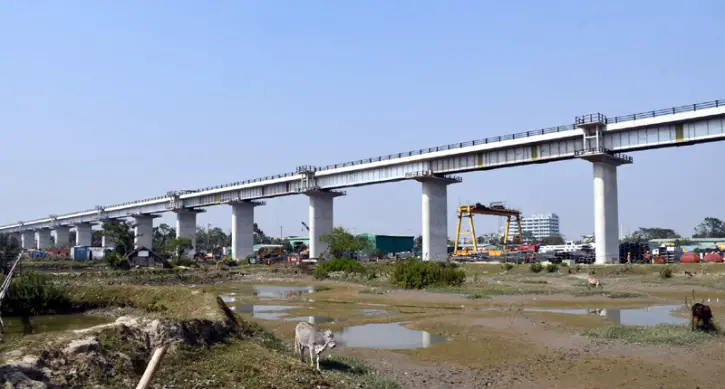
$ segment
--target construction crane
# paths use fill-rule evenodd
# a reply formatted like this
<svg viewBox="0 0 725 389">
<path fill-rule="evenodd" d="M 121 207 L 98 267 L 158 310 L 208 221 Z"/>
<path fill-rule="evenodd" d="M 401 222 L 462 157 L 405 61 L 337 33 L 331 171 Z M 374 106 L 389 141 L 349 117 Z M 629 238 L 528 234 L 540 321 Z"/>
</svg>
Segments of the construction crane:
<svg viewBox="0 0 725 389">
<path fill-rule="evenodd" d="M 301 223 L 305 228 L 308 232 L 309 230 L 309 228 L 307 224 L 303 221 Z"/>
<path fill-rule="evenodd" d="M 462 235 L 461 231 L 462 221 L 463 217 L 469 217 L 470 233 L 473 245 L 473 252 L 478 252 L 477 242 L 473 220 L 473 215 L 476 214 L 506 217 L 506 224 L 503 245 L 503 250 L 507 249 L 508 240 L 509 236 L 512 218 L 515 218 L 518 228 L 518 235 L 521 243 L 523 240 L 521 222 L 521 212 L 514 209 L 508 209 L 501 202 L 492 203 L 487 206 L 477 203 L 474 205 L 463 205 L 458 207 L 458 218 L 456 235 L 456 239 L 454 245 L 454 256 L 466 256 L 470 254 L 468 249 L 459 250 L 459 242 Z"/>
</svg>

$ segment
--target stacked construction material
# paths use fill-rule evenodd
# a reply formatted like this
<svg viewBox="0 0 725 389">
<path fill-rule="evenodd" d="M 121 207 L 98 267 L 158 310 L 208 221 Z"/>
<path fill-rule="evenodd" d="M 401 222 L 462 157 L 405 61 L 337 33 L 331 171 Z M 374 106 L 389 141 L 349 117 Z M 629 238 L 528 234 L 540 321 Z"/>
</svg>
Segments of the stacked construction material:
<svg viewBox="0 0 725 389">
<path fill-rule="evenodd" d="M 645 255 L 649 250 L 651 255 L 650 247 L 648 243 L 630 242 L 620 243 L 619 250 L 619 255 L 620 263 L 626 263 L 629 254 L 630 261 L 633 263 L 640 261 L 645 261 Z"/>
</svg>

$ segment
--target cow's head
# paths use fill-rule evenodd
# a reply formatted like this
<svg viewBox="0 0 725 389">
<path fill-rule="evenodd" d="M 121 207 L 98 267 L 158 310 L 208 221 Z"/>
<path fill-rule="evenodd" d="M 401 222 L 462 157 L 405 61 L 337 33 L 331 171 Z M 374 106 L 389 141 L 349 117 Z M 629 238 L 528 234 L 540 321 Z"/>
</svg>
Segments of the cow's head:
<svg viewBox="0 0 725 389">
<path fill-rule="evenodd" d="M 332 331 L 328 329 L 324 331 L 323 336 L 324 339 L 327 346 L 327 347 L 331 349 L 336 347 L 336 344 L 334 340 L 334 335 Z"/>
</svg>

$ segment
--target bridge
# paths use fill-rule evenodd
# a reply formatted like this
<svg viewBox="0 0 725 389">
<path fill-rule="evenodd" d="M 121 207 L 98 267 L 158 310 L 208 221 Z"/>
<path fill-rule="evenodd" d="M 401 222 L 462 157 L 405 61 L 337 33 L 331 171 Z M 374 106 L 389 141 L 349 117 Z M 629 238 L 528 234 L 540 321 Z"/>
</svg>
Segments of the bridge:
<svg viewBox="0 0 725 389">
<path fill-rule="evenodd" d="M 136 247 L 151 247 L 153 219 L 161 213 L 172 212 L 177 214 L 176 228 L 178 236 L 194 239 L 196 228 L 196 215 L 206 207 L 224 204 L 232 209 L 232 256 L 240 259 L 253 252 L 254 208 L 265 204 L 263 199 L 298 194 L 309 196 L 310 257 L 318 257 L 327 248 L 318 236 L 331 232 L 333 225 L 333 198 L 345 195 L 344 188 L 407 180 L 418 180 L 422 187 L 422 251 L 424 260 L 445 260 L 447 256 L 447 186 L 463 180 L 453 174 L 581 158 L 591 162 L 593 167 L 596 263 L 609 263 L 618 259 L 618 228 L 617 167 L 634 162 L 625 152 L 698 144 L 725 139 L 725 99 L 615 117 L 608 117 L 600 113 L 578 116 L 571 124 L 406 152 L 325 166 L 299 166 L 292 172 L 189 191 L 174 191 L 162 196 L 36 219 L 0 226 L 0 233 L 10 233 L 26 248 L 48 248 L 51 243 L 51 231 L 55 230 L 56 242 L 68 242 L 70 228 L 76 228 L 76 246 L 91 246 L 91 225 L 117 219 L 135 218 Z M 113 242 L 104 238 L 103 247 L 113 247 Z"/>
</svg>

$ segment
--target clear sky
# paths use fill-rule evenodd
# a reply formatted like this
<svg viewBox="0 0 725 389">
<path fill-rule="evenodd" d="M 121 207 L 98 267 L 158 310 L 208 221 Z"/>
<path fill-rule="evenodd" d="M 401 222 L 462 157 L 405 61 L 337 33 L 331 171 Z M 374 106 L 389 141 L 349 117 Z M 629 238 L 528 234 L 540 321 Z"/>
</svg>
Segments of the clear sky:
<svg viewBox="0 0 725 389">
<path fill-rule="evenodd" d="M 601 112 L 611 116 L 725 98 L 725 2 L 716 0 L 674 1 L 518 1 L 234 1 L 67 1 L 4 2 L 0 8 L 0 153 L 3 178 L 0 188 L 0 225 L 165 194 L 168 190 L 191 189 L 291 171 L 298 165 L 322 165 L 570 123 L 577 114 Z M 620 221 L 625 230 L 646 226 L 672 228 L 687 236 L 705 216 L 725 217 L 722 142 L 696 146 L 634 153 L 635 163 L 619 169 Z M 449 187 L 449 231 L 455 231 L 455 208 L 459 203 L 504 201 L 526 213 L 555 212 L 560 216 L 562 232 L 570 237 L 593 232 L 592 168 L 587 161 L 563 162 L 464 174 L 464 182 Z M 335 204 L 335 223 L 360 232 L 419 234 L 421 221 L 420 186 L 415 181 L 350 189 Z M 256 220 L 268 235 L 299 234 L 308 216 L 307 198 L 296 196 L 270 200 L 256 211 Z M 199 223 L 230 228 L 231 210 L 217 205 L 199 217 Z M 493 231 L 500 222 L 494 218 L 478 217 L 477 232 Z M 156 222 L 174 222 L 171 214 Z"/>
</svg>

